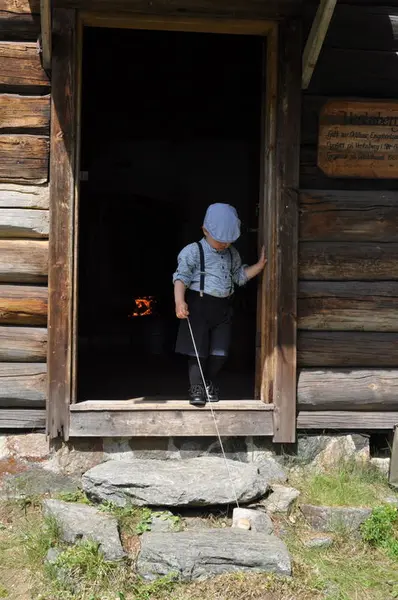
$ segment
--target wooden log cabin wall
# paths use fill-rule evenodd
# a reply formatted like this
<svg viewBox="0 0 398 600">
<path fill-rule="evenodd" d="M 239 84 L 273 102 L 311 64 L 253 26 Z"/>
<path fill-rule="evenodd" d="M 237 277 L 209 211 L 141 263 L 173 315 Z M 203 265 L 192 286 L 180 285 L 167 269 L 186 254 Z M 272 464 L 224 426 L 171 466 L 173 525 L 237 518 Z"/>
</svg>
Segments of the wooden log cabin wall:
<svg viewBox="0 0 398 600">
<path fill-rule="evenodd" d="M 49 154 L 50 91 L 48 74 L 42 68 L 38 42 L 40 31 L 40 0 L 2 0 L 0 7 L 0 429 L 21 429 L 28 430 L 45 427 L 47 325 L 47 291 L 49 212 L 48 176 Z"/>
<path fill-rule="evenodd" d="M 338 2 L 310 84 L 303 94 L 302 108 L 299 233 L 298 340 L 298 428 L 354 427 L 358 429 L 392 427 L 397 420 L 398 396 L 398 179 L 328 178 L 317 165 L 317 152 L 320 111 L 325 102 L 333 98 L 394 99 L 398 94 L 398 28 L 398 11 L 384 7 L 346 5 Z M 308 30 L 315 11 L 307 10 L 304 27 Z"/>
<path fill-rule="evenodd" d="M 341 179 L 327 177 L 317 166 L 318 121 L 320 109 L 332 97 L 393 98 L 398 96 L 398 10 L 364 2 L 338 3 L 309 87 L 303 94 L 302 103 L 300 170 L 298 326 L 297 354 L 298 370 L 297 404 L 299 429 L 354 428 L 358 430 L 391 428 L 398 419 L 398 179 Z M 43 67 L 37 41 L 40 33 L 40 0 L 2 0 L 0 7 L 0 429 L 32 429 L 45 427 L 47 328 L 48 235 L 49 231 L 49 157 L 50 79 Z M 227 16 L 247 18 L 297 16 L 299 3 L 294 0 L 251 2 L 236 1 Z M 179 2 L 130 1 L 132 12 L 179 14 Z M 106 11 L 107 0 L 56 0 L 55 7 Z M 192 2 L 194 16 L 220 13 L 219 1 L 196 0 Z M 318 4 L 304 2 L 303 15 L 305 42 Z M 126 0 L 108 4 L 110 10 L 126 10 Z"/>
</svg>

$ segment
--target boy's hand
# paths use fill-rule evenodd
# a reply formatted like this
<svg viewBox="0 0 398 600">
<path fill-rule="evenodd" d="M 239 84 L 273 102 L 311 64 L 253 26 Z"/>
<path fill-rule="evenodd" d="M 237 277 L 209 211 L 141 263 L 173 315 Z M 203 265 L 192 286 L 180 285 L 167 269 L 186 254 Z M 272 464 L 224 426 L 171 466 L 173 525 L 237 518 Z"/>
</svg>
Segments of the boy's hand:
<svg viewBox="0 0 398 600">
<path fill-rule="evenodd" d="M 189 312 L 187 303 L 185 301 L 183 302 L 176 303 L 176 314 L 177 318 L 181 319 L 185 319 L 189 316 Z"/>
<path fill-rule="evenodd" d="M 265 247 L 263 246 L 261 250 L 261 253 L 257 264 L 260 271 L 264 268 L 266 263 L 267 263 L 267 259 L 265 255 Z"/>
</svg>

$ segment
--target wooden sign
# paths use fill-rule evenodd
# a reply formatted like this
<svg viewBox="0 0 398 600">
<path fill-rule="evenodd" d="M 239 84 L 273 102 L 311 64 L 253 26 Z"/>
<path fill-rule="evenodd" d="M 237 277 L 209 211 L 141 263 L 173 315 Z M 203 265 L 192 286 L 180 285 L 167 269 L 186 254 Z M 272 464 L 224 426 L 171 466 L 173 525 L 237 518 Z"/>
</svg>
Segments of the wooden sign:
<svg viewBox="0 0 398 600">
<path fill-rule="evenodd" d="M 398 178 L 398 102 L 386 101 L 360 101 L 340 100 L 327 102 L 321 110 L 319 125 L 318 156 L 318 165 L 327 176 L 345 178 L 349 177 L 364 178 Z"/>
</svg>

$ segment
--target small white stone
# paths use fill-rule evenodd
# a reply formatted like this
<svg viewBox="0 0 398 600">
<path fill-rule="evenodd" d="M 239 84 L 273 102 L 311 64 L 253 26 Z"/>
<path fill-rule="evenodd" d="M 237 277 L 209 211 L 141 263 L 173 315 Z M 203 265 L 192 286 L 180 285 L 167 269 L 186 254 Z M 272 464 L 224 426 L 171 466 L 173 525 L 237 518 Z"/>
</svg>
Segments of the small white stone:
<svg viewBox="0 0 398 600">
<path fill-rule="evenodd" d="M 272 487 L 273 492 L 270 495 L 263 503 L 264 506 L 267 512 L 272 514 L 275 513 L 289 513 L 290 510 L 295 500 L 299 497 L 300 493 L 297 489 L 290 487 L 279 485 L 274 484 Z"/>
<path fill-rule="evenodd" d="M 372 465 L 376 468 L 384 475 L 388 476 L 390 467 L 390 458 L 386 457 L 386 458 L 375 457 L 370 460 L 371 465 Z"/>
<path fill-rule="evenodd" d="M 233 518 L 232 527 L 234 528 L 251 529 L 252 531 L 270 534 L 274 532 L 273 524 L 269 516 L 263 512 L 245 508 L 235 508 L 233 511 Z M 249 525 L 249 527 L 246 526 L 246 521 Z"/>
</svg>

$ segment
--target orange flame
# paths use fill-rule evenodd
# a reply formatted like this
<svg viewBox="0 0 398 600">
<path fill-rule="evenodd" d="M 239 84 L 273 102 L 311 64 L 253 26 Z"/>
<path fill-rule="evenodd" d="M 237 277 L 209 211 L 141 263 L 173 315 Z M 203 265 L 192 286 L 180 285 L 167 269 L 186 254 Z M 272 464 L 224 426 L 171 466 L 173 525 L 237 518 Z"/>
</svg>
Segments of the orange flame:
<svg viewBox="0 0 398 600">
<path fill-rule="evenodd" d="M 134 300 L 135 307 L 129 317 L 140 317 L 149 315 L 153 314 L 153 309 L 155 301 L 152 296 L 136 298 Z"/>
</svg>

